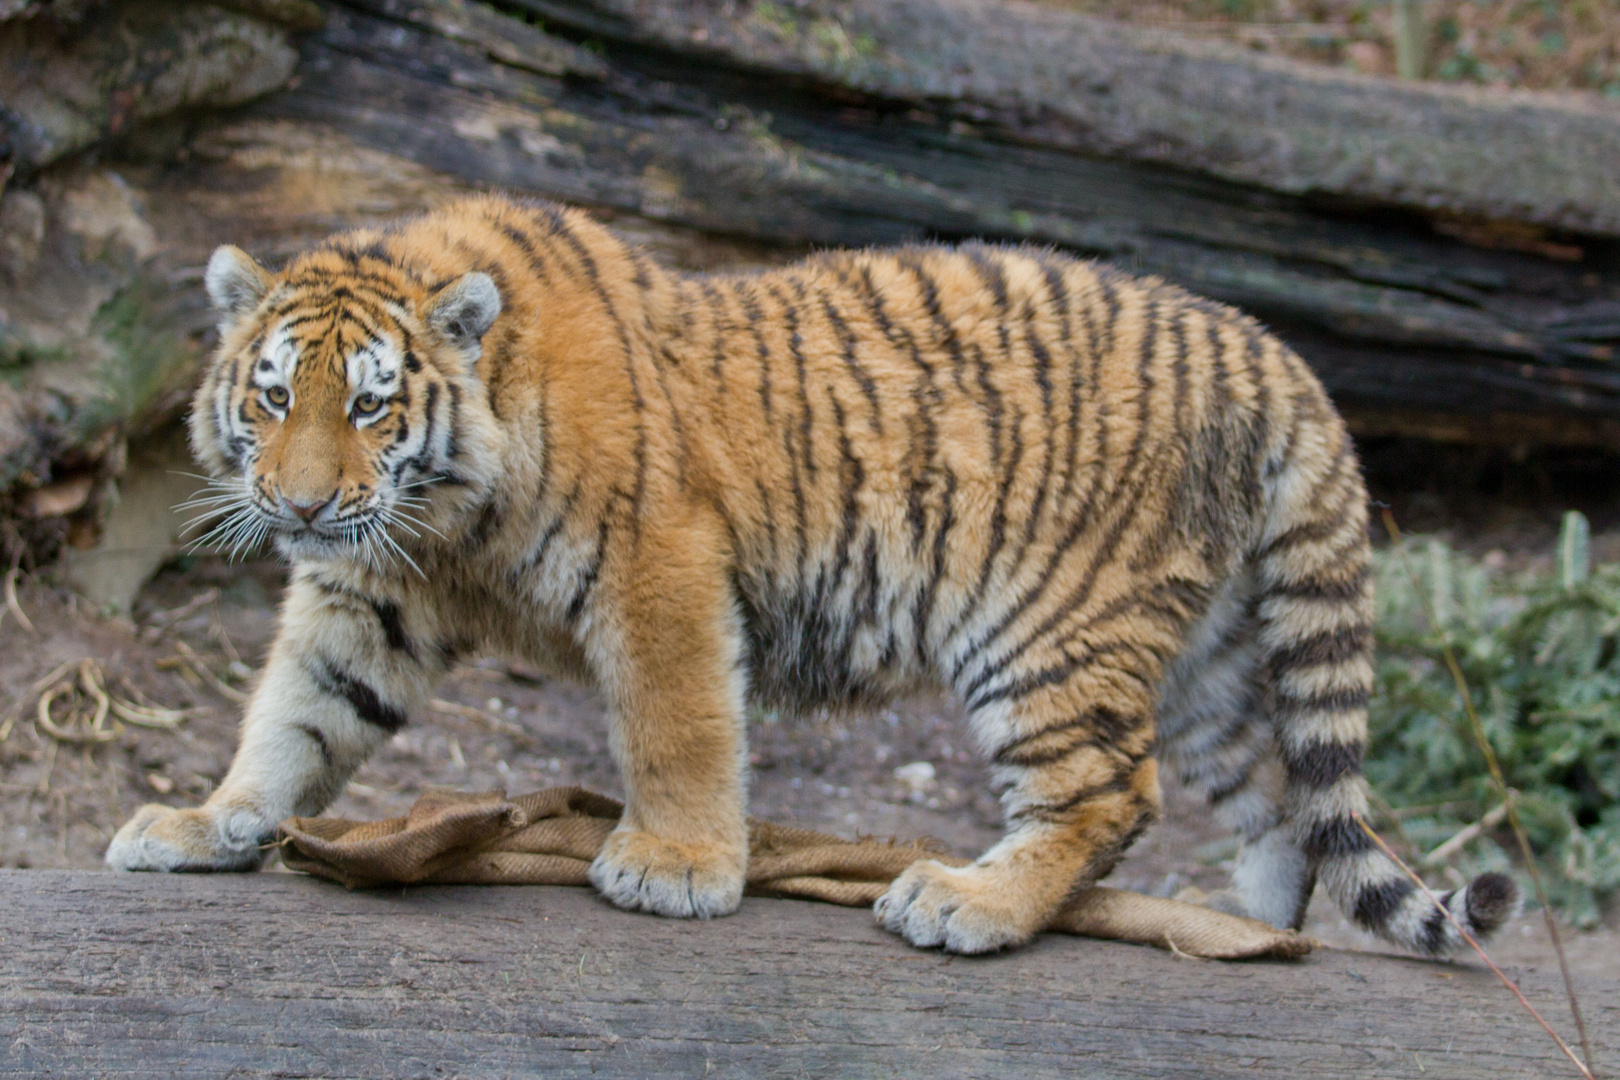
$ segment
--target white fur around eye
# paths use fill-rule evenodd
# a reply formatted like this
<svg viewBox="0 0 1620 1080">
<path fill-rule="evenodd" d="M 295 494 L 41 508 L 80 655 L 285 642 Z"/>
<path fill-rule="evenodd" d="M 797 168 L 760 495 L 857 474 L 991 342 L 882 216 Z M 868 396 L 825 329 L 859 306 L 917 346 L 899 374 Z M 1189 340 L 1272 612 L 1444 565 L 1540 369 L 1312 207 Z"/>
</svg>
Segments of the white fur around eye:
<svg viewBox="0 0 1620 1080">
<path fill-rule="evenodd" d="M 298 349 L 285 327 L 278 327 L 266 340 L 254 362 L 252 377 L 253 384 L 262 391 L 272 386 L 283 386 L 290 390 L 292 378 L 299 361 Z"/>
<path fill-rule="evenodd" d="M 363 428 L 387 415 L 389 402 L 401 386 L 402 359 L 399 351 L 390 340 L 379 339 L 357 349 L 346 360 L 346 373 L 350 388 L 347 404 L 347 412 L 356 428 Z M 356 408 L 357 403 L 368 395 L 381 399 L 382 405 L 371 413 L 365 413 Z"/>
<path fill-rule="evenodd" d="M 254 359 L 250 382 L 258 392 L 257 396 L 260 403 L 274 414 L 285 416 L 293 405 L 292 376 L 298 364 L 299 354 L 296 346 L 285 327 L 278 327 L 267 339 L 258 356 Z M 280 389 L 288 394 L 285 401 L 278 403 L 270 396 Z"/>
</svg>

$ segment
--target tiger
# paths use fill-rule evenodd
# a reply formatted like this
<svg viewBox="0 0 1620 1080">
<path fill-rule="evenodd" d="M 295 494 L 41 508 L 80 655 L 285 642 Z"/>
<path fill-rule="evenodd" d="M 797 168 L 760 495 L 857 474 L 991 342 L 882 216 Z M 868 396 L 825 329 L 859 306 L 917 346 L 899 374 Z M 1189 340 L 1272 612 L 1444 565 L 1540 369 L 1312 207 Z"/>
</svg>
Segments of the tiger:
<svg viewBox="0 0 1620 1080">
<path fill-rule="evenodd" d="M 291 564 L 275 639 L 247 705 L 229 772 L 200 807 L 143 806 L 114 836 L 104 859 L 123 871 L 255 870 L 284 818 L 321 812 L 365 759 L 402 727 L 460 656 L 499 652 L 601 692 L 625 800 L 622 818 L 588 870 L 593 887 L 620 909 L 707 920 L 738 909 L 747 863 L 745 719 L 751 708 L 861 708 L 926 691 L 958 700 L 1005 816 L 1004 836 L 967 867 L 919 858 L 875 902 L 876 921 L 915 946 L 976 955 L 1028 942 L 1079 889 L 1104 877 L 1159 814 L 1161 762 L 1243 840 L 1230 884 L 1202 902 L 1281 927 L 1300 928 L 1317 880 L 1356 923 L 1419 954 L 1438 956 L 1503 924 L 1518 903 L 1511 877 L 1488 873 L 1437 897 L 1415 886 L 1358 826 L 1369 800 L 1361 769 L 1374 676 L 1367 494 L 1348 430 L 1306 362 L 1249 316 L 1166 283 L 1043 247 L 972 242 L 816 252 L 793 264 L 744 273 L 684 273 L 665 267 L 578 208 L 481 193 L 388 226 L 333 235 L 272 272 L 232 245 L 214 251 L 203 278 L 219 317 L 219 345 L 194 397 L 188 430 L 230 543 L 268 541 Z"/>
</svg>

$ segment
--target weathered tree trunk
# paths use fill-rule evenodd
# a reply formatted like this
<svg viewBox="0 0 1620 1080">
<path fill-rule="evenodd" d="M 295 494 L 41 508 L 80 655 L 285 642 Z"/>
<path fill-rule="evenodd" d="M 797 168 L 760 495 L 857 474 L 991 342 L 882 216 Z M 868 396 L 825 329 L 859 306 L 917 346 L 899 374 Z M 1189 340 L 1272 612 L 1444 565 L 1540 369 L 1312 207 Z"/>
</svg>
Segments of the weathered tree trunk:
<svg viewBox="0 0 1620 1080">
<path fill-rule="evenodd" d="M 771 259 L 808 246 L 976 236 L 1050 243 L 1170 278 L 1260 315 L 1307 357 L 1360 428 L 1450 439 L 1620 447 L 1620 112 L 1570 99 L 1380 82 L 1020 5 L 957 0 L 506 0 L 499 9 L 463 0 L 241 0 L 232 4 L 11 2 L 0 20 L 0 104 L 15 174 L 0 200 L 0 492 L 0 517 L 46 535 L 77 519 L 86 540 L 127 436 L 177 413 L 210 336 L 197 273 L 212 244 L 233 240 L 272 260 L 326 232 L 424 207 L 460 189 L 495 186 L 596 206 L 688 266 Z"/>
</svg>

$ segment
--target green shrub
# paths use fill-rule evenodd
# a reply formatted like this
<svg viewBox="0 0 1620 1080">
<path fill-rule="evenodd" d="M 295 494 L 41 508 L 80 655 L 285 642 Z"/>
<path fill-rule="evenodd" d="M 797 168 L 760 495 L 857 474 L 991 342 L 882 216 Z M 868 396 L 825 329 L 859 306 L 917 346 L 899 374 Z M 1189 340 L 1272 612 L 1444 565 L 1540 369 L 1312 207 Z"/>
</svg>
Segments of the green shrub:
<svg viewBox="0 0 1620 1080">
<path fill-rule="evenodd" d="M 1371 708 L 1371 742 L 1365 770 L 1376 791 L 1391 804 L 1408 844 L 1420 851 L 1430 850 L 1501 803 L 1442 655 L 1442 646 L 1450 645 L 1469 684 L 1480 719 L 1512 789 L 1553 905 L 1578 927 L 1596 923 L 1604 900 L 1620 886 L 1620 563 L 1588 570 L 1585 518 L 1569 514 L 1551 571 L 1509 573 L 1458 553 L 1436 539 L 1410 539 L 1377 555 L 1379 686 Z M 1465 876 L 1486 868 L 1510 868 L 1511 835 L 1503 828 L 1489 830 L 1450 861 Z"/>
</svg>

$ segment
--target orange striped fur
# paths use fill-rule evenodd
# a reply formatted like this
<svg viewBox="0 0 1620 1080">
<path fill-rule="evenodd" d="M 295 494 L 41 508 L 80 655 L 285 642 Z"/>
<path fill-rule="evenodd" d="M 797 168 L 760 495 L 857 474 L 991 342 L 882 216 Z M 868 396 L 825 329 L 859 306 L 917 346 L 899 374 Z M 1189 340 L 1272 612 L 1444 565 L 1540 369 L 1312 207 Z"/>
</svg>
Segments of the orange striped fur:
<svg viewBox="0 0 1620 1080">
<path fill-rule="evenodd" d="M 599 687 L 608 702 L 628 811 L 591 875 L 613 903 L 668 915 L 709 917 L 737 907 L 745 869 L 743 713 L 750 699 L 799 707 L 869 703 L 930 686 L 961 698 L 1006 810 L 1007 835 L 971 867 L 916 863 L 876 905 L 880 922 L 918 945 L 981 953 L 1027 940 L 1077 887 L 1102 877 L 1158 812 L 1161 763 L 1201 790 L 1247 842 L 1232 888 L 1211 903 L 1296 927 L 1317 876 L 1362 923 L 1424 953 L 1449 950 L 1455 934 L 1350 823 L 1366 802 L 1360 764 L 1372 677 L 1365 495 L 1350 440 L 1319 384 L 1299 358 L 1250 319 L 1174 287 L 1041 249 L 970 244 L 822 254 L 790 267 L 747 276 L 684 276 L 660 268 L 577 210 L 478 196 L 386 231 L 339 235 L 273 274 L 230 247 L 215 254 L 207 280 L 222 313 L 220 352 L 195 399 L 193 446 L 219 484 L 228 540 L 269 536 L 294 565 L 279 637 L 247 712 L 238 756 L 217 793 L 194 811 L 146 807 L 115 838 L 107 861 L 133 870 L 249 867 L 282 817 L 319 812 L 461 653 L 501 650 Z M 1505 918 L 1512 887 L 1492 876 L 1445 900 L 1481 933 Z"/>
</svg>

